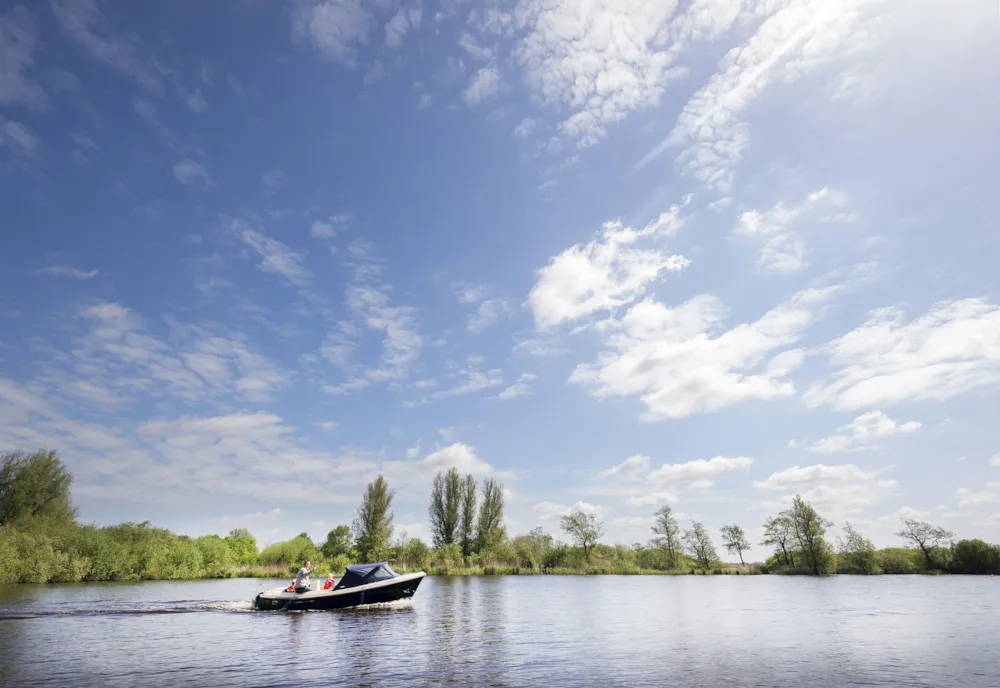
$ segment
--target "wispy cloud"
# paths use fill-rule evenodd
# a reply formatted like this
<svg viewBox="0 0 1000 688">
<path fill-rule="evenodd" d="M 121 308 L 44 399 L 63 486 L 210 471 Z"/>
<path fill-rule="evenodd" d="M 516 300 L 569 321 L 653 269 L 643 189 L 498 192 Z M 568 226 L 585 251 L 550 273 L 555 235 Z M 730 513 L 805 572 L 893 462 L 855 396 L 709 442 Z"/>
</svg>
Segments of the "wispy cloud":
<svg viewBox="0 0 1000 688">
<path fill-rule="evenodd" d="M 48 95 L 37 83 L 28 77 L 27 73 L 34 64 L 34 55 L 37 44 L 34 23 L 25 7 L 17 5 L 0 15 L 0 105 L 12 106 L 20 105 L 35 111 L 45 111 L 49 105 Z"/>
<path fill-rule="evenodd" d="M 189 158 L 177 162 L 173 167 L 173 173 L 176 180 L 181 184 L 185 186 L 203 189 L 215 188 L 215 184 L 204 165 Z"/>
<path fill-rule="evenodd" d="M 38 271 L 42 274 L 59 277 L 69 277 L 74 279 L 85 280 L 93 279 L 102 273 L 98 270 L 82 270 L 73 267 L 60 265 L 50 265 Z"/>
<path fill-rule="evenodd" d="M 303 265 L 304 256 L 286 245 L 266 235 L 263 231 L 240 219 L 230 219 L 228 224 L 229 231 L 260 257 L 261 261 L 258 265 L 258 269 L 264 272 L 281 276 L 295 286 L 304 287 L 311 281 L 311 274 Z"/>
</svg>

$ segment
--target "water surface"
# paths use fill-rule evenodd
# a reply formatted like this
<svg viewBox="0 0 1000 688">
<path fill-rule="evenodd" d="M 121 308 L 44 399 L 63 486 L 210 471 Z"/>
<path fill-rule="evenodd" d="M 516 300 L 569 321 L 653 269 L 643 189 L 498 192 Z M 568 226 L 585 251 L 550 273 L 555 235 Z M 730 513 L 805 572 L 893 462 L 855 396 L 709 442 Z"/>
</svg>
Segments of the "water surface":
<svg viewBox="0 0 1000 688">
<path fill-rule="evenodd" d="M 1000 686 L 1000 578 L 895 576 L 815 579 L 784 577 L 698 577 L 538 576 L 534 577 L 426 578 L 412 601 L 371 609 L 292 613 L 249 611 L 249 602 L 258 586 L 274 587 L 284 581 L 240 580 L 0 587 L 0 684 L 7 686 L 226 686 L 295 685 L 394 686 L 398 685 L 565 686 Z"/>
</svg>

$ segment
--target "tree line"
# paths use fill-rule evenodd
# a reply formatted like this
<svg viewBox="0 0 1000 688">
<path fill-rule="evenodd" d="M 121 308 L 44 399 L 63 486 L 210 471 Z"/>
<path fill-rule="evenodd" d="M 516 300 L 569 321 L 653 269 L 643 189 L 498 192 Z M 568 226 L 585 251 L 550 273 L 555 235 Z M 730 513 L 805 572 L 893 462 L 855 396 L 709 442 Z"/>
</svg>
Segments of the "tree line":
<svg viewBox="0 0 1000 688">
<path fill-rule="evenodd" d="M 259 550 L 255 537 L 242 527 L 224 536 L 187 537 L 143 522 L 101 527 L 79 524 L 70 497 L 71 476 L 53 451 L 40 451 L 30 455 L 17 452 L 0 457 L 0 583 L 24 583 L 249 576 L 284 577 L 310 559 L 321 571 L 338 573 L 350 563 L 389 561 L 399 570 L 426 570 L 431 573 L 754 573 L 824 574 L 931 573 L 1000 574 L 1000 547 L 978 540 L 954 540 L 954 534 L 940 527 L 907 518 L 898 533 L 905 547 L 878 549 L 849 523 L 833 543 L 826 536 L 832 524 L 800 497 L 764 523 L 761 545 L 768 553 L 762 563 L 746 563 L 753 546 L 739 524 L 724 525 L 716 536 L 723 549 L 740 560 L 740 565 L 721 563 L 712 532 L 698 521 L 683 529 L 669 505 L 653 513 L 652 537 L 645 543 L 607 545 L 601 542 L 605 524 L 595 513 L 574 509 L 560 518 L 560 527 L 569 542 L 559 541 L 540 527 L 509 538 L 504 523 L 504 486 L 490 476 L 481 483 L 453 468 L 434 477 L 428 504 L 431 543 L 395 531 L 392 504 L 395 494 L 382 475 L 367 484 L 351 524 L 334 527 L 318 545 L 305 533 Z"/>
</svg>

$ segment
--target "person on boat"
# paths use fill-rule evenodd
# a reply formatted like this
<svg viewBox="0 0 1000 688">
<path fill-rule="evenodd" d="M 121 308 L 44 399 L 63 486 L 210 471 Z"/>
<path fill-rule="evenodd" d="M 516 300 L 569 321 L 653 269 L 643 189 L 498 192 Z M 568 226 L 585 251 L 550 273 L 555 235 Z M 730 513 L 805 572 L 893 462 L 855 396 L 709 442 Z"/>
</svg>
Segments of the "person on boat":
<svg viewBox="0 0 1000 688">
<path fill-rule="evenodd" d="M 336 581 L 332 572 L 331 572 L 326 579 L 323 586 L 323 590 L 329 590 L 333 589 L 334 585 L 335 585 Z"/>
<path fill-rule="evenodd" d="M 303 567 L 298 572 L 293 584 L 296 592 L 299 593 L 305 592 L 309 590 L 309 576 L 313 570 L 310 566 L 311 562 L 306 560 Z"/>
</svg>

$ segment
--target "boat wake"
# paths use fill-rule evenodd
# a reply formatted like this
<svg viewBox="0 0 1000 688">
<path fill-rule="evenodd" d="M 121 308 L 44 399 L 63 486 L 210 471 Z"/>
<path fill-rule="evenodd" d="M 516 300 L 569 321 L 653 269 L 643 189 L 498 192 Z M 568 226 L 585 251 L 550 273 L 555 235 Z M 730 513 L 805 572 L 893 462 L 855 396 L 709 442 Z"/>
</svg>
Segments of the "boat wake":
<svg viewBox="0 0 1000 688">
<path fill-rule="evenodd" d="M 7 621 L 31 619 L 100 616 L 123 616 L 177 614 L 205 612 L 238 613 L 252 612 L 250 601 L 201 601 L 185 600 L 183 601 L 137 603 L 109 602 L 50 604 L 43 605 L 30 603 L 14 607 L 0 608 L 0 622 Z"/>
</svg>

